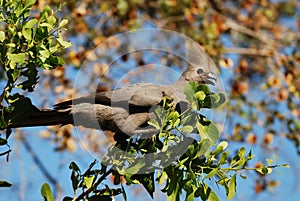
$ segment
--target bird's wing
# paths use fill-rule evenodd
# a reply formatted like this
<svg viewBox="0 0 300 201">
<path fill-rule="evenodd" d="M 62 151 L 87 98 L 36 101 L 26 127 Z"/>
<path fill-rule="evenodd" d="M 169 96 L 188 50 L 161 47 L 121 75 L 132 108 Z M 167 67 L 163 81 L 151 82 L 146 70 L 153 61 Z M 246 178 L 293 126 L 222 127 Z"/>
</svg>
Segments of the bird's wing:
<svg viewBox="0 0 300 201">
<path fill-rule="evenodd" d="M 87 96 L 59 103 L 53 106 L 56 109 L 66 109 L 74 105 L 82 103 L 86 103 L 99 104 L 111 106 L 119 106 L 124 104 L 132 106 L 143 107 L 150 107 L 159 104 L 163 97 L 166 96 L 170 98 L 177 98 L 173 96 L 176 92 L 172 87 L 160 85 L 151 84 L 143 83 L 139 83 L 114 90 L 106 92 L 101 92 L 94 95 Z"/>
<path fill-rule="evenodd" d="M 127 101 L 129 105 L 134 106 L 142 106 L 144 107 L 151 106 L 159 104 L 162 99 L 164 96 L 173 97 L 173 92 L 168 87 L 168 86 L 149 84 L 137 84 L 130 86 L 112 91 L 112 95 L 111 99 L 112 103 L 125 102 Z"/>
</svg>

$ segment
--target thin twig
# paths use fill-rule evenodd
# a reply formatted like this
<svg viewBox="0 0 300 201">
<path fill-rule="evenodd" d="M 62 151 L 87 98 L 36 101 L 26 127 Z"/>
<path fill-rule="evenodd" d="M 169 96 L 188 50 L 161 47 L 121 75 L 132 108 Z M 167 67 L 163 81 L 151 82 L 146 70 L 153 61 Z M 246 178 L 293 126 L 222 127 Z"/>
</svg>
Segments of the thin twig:
<svg viewBox="0 0 300 201">
<path fill-rule="evenodd" d="M 110 169 L 101 176 L 93 185 L 77 197 L 78 198 L 73 199 L 73 201 L 79 201 L 89 194 L 90 193 L 95 189 L 97 188 L 99 184 L 101 184 L 102 181 L 110 174 L 111 174 L 113 169 L 112 168 Z"/>
<path fill-rule="evenodd" d="M 232 20 L 227 18 L 226 23 L 227 27 L 234 31 L 245 34 L 252 37 L 257 39 L 261 41 L 261 42 L 266 44 L 270 46 L 274 46 L 276 43 L 275 41 L 269 38 L 265 35 L 258 31 L 254 31 L 244 26 L 243 26 Z"/>
<path fill-rule="evenodd" d="M 253 48 L 245 48 L 235 47 L 232 47 L 228 48 L 224 48 L 224 53 L 229 53 L 245 55 L 249 55 L 260 56 L 267 57 L 272 55 L 274 53 L 270 50 Z"/>
<path fill-rule="evenodd" d="M 36 165 L 40 170 L 42 173 L 49 181 L 55 188 L 58 193 L 59 191 L 59 193 L 63 191 L 62 188 L 57 181 L 50 173 L 46 168 L 45 166 L 36 154 L 29 143 L 26 138 L 24 138 L 20 133 L 19 138 L 20 140 L 23 144 L 28 153 L 30 154 L 33 160 Z"/>
</svg>

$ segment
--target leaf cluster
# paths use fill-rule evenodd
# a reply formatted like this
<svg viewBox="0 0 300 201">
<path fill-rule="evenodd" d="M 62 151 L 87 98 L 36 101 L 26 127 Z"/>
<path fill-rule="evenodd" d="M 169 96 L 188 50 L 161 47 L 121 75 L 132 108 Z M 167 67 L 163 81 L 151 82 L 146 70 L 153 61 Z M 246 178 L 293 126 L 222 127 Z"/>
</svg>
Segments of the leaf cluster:
<svg viewBox="0 0 300 201">
<path fill-rule="evenodd" d="M 63 5 L 59 3 L 55 12 L 50 6 L 46 6 L 38 13 L 32 9 L 37 0 L 28 0 L 24 1 L 20 0 L 14 1 L 9 0 L 7 1 L 0 1 L 0 22 L 4 27 L 0 30 L 0 66 L 5 73 L 6 79 L 6 85 L 0 97 L 1 123 L 0 128 L 5 129 L 10 122 L 20 118 L 17 110 L 23 107 L 29 107 L 33 104 L 24 104 L 25 97 L 23 97 L 18 93 L 14 93 L 13 89 L 20 89 L 25 91 L 32 92 L 38 81 L 38 69 L 41 68 L 49 70 L 53 69 L 64 64 L 63 59 L 57 54 L 71 45 L 69 42 L 64 41 L 61 31 L 65 29 L 66 24 L 68 23 L 68 19 L 61 19 L 56 17 L 57 13 L 61 10 Z M 25 114 L 29 114 L 28 111 L 21 110 Z"/>
<path fill-rule="evenodd" d="M 155 191 L 155 183 L 163 185 L 162 192 L 166 193 L 167 200 L 178 201 L 185 195 L 185 200 L 189 201 L 199 197 L 202 200 L 220 200 L 212 187 L 212 181 L 218 186 L 223 187 L 228 200 L 235 196 L 237 187 L 237 175 L 245 179 L 247 178 L 240 172 L 246 170 L 254 170 L 263 175 L 271 173 L 271 169 L 280 166 L 279 164 L 271 165 L 272 161 L 270 159 L 267 166 L 254 167 L 252 168 L 247 167 L 248 162 L 254 158 L 251 152 L 247 153 L 244 147 L 240 148 L 238 152 L 232 156 L 226 150 L 229 142 L 223 141 L 218 144 L 219 134 L 218 130 L 211 120 L 208 120 L 201 112 L 202 108 L 214 108 L 216 104 L 220 104 L 225 101 L 222 94 L 212 93 L 206 85 L 190 82 L 185 87 L 185 93 L 191 107 L 179 113 L 174 105 L 174 100 L 166 97 L 162 100 L 160 106 L 155 109 L 156 119 L 149 120 L 149 125 L 155 127 L 157 131 L 151 138 L 143 138 L 140 136 L 131 137 L 122 142 L 118 142 L 110 148 L 109 152 L 102 160 L 102 170 L 91 170 L 95 163 L 94 161 L 83 175 L 75 163 L 71 163 L 70 168 L 72 171 L 71 178 L 75 200 L 85 199 L 89 200 L 94 197 L 108 196 L 107 201 L 117 194 L 123 194 L 124 200 L 126 200 L 126 194 L 122 185 L 125 181 L 127 185 L 138 184 L 142 184 L 152 198 Z M 97 188 L 109 174 L 113 176 L 113 182 L 116 186 L 121 184 L 121 188 L 110 189 L 107 185 L 105 189 Z M 220 100 L 209 104 L 205 100 L 206 96 L 211 100 Z M 82 189 L 82 193 L 76 196 L 77 189 Z M 200 136 L 192 137 L 192 133 Z M 212 99 L 218 95 L 219 98 Z"/>
</svg>

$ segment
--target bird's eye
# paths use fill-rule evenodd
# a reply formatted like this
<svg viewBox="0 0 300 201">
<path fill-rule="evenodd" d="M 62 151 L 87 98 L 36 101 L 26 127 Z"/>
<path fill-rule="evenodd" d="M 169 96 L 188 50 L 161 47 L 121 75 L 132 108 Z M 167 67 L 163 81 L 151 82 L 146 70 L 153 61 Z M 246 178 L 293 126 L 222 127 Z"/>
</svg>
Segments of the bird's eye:
<svg viewBox="0 0 300 201">
<path fill-rule="evenodd" d="M 197 71 L 198 74 L 202 74 L 204 72 L 202 68 L 198 68 Z"/>
</svg>

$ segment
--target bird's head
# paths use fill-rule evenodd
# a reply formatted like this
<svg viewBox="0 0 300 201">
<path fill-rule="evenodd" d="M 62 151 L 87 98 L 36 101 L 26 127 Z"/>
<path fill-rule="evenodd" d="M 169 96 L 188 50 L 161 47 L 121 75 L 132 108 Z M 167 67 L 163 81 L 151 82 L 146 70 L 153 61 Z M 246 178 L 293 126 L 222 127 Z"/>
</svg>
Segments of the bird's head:
<svg viewBox="0 0 300 201">
<path fill-rule="evenodd" d="M 216 85 L 215 84 L 215 83 L 217 80 L 217 78 L 215 74 L 211 72 L 206 72 L 200 67 L 196 68 L 188 69 L 185 71 L 184 71 L 179 80 L 183 81 L 189 81 L 187 82 L 195 81 L 199 83 L 206 84 Z"/>
</svg>

